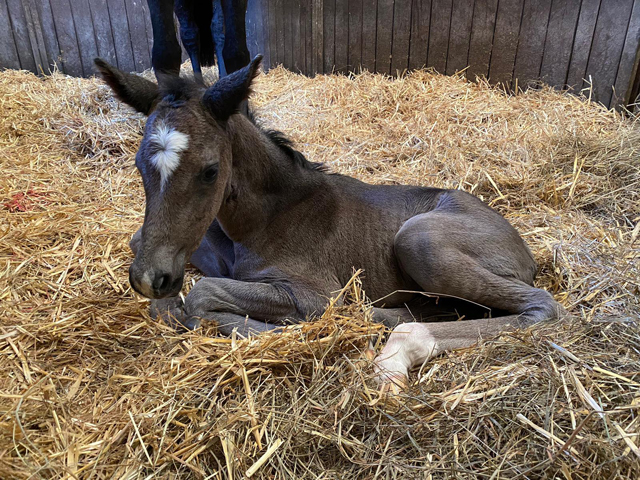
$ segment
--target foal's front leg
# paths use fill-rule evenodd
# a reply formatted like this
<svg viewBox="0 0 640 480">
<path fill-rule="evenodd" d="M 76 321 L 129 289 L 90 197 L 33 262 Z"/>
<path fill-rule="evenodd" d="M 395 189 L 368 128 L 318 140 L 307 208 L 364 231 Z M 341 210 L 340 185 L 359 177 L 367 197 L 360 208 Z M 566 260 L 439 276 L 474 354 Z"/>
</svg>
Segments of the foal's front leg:
<svg viewBox="0 0 640 480">
<path fill-rule="evenodd" d="M 293 294 L 278 285 L 256 282 L 246 282 L 224 278 L 207 278 L 200 279 L 186 297 L 182 316 L 177 320 L 185 327 L 189 329 L 199 328 L 201 319 L 217 321 L 220 334 L 229 335 L 235 327 L 241 335 L 246 336 L 250 334 L 272 330 L 288 323 L 297 323 L 304 320 L 304 314 L 298 310 Z M 173 309 L 170 299 L 167 310 L 170 316 L 178 317 Z"/>
</svg>

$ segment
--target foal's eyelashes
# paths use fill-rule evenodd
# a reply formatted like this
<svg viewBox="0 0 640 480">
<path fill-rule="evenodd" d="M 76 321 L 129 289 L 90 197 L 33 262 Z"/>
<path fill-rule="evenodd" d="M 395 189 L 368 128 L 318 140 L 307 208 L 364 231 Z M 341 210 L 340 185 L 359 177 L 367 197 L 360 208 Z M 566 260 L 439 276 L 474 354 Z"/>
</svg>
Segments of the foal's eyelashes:
<svg viewBox="0 0 640 480">
<path fill-rule="evenodd" d="M 211 184 L 216 180 L 218 173 L 218 164 L 213 164 L 204 168 L 200 174 L 200 178 L 203 183 L 207 184 Z"/>
</svg>

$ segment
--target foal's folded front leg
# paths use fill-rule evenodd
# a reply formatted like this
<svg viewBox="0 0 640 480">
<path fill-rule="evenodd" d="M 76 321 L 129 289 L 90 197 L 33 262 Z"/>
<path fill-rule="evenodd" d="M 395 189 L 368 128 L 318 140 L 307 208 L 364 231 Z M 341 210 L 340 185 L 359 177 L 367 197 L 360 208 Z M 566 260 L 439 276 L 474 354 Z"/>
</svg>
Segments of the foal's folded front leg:
<svg viewBox="0 0 640 480">
<path fill-rule="evenodd" d="M 175 301 L 170 299 L 158 301 L 158 305 L 169 314 L 168 318 L 175 317 L 183 327 L 190 329 L 199 328 L 201 319 L 217 321 L 220 334 L 229 335 L 235 327 L 242 336 L 275 329 L 280 326 L 304 320 L 304 315 L 297 309 L 293 294 L 282 286 L 258 282 L 245 282 L 224 278 L 207 278 L 198 281 L 186 298 L 181 316 L 176 310 Z"/>
</svg>

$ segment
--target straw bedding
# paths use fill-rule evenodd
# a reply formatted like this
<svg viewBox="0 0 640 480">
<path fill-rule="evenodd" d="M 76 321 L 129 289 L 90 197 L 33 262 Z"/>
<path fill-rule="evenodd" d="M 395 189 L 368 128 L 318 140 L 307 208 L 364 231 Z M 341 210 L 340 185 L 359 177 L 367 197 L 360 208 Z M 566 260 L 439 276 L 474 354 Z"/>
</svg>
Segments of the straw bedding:
<svg viewBox="0 0 640 480">
<path fill-rule="evenodd" d="M 0 73 L 0 192 L 0 478 L 138 479 L 147 478 L 355 478 L 638 478 L 640 467 L 640 330 L 638 326 L 640 262 L 640 131 L 633 121 L 580 98 L 543 88 L 513 97 L 484 83 L 420 72 L 395 80 L 376 75 L 300 77 L 279 68 L 259 77 L 252 102 L 264 124 L 284 130 L 311 160 L 328 162 L 330 169 L 374 183 L 402 183 L 460 188 L 477 194 L 507 217 L 525 237 L 541 266 L 538 285 L 549 290 L 572 314 L 571 320 L 484 340 L 476 347 L 438 357 L 412 373 L 410 389 L 396 397 L 382 397 L 371 379 L 371 365 L 363 353 L 370 341 L 379 348 L 386 332 L 371 321 L 357 275 L 338 295 L 351 299 L 345 306 L 333 307 L 322 317 L 279 334 L 268 334 L 249 340 L 216 337 L 214 327 L 182 336 L 148 318 L 147 302 L 134 294 L 127 283 L 128 239 L 141 223 L 145 198 L 132 162 L 145 120 L 116 102 L 100 81 L 8 71 Z"/>
</svg>

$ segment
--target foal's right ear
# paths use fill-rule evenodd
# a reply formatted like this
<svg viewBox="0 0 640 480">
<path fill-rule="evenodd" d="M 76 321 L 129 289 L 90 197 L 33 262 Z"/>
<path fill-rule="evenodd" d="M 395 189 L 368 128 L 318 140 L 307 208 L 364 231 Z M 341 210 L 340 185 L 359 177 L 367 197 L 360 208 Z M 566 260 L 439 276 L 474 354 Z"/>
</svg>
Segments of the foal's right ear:
<svg viewBox="0 0 640 480">
<path fill-rule="evenodd" d="M 123 72 L 99 58 L 95 58 L 94 62 L 103 79 L 111 88 L 117 98 L 124 102 L 143 114 L 148 115 L 154 109 L 158 99 L 158 85 L 137 75 Z"/>
</svg>

